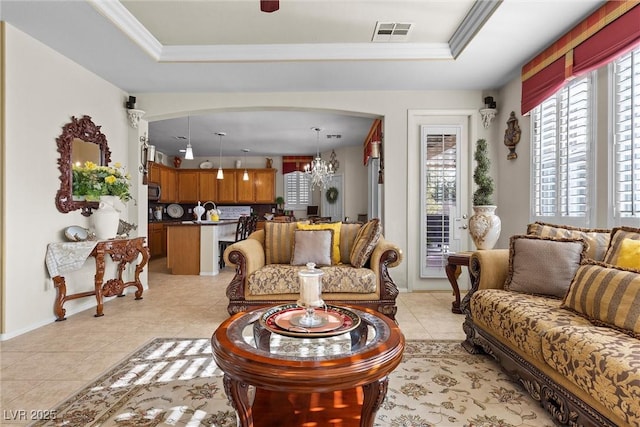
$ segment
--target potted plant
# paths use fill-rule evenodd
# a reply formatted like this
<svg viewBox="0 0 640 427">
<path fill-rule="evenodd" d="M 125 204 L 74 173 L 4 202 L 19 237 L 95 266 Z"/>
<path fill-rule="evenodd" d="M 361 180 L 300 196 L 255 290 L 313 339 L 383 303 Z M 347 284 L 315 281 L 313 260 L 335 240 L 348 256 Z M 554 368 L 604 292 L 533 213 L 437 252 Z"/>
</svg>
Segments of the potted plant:
<svg viewBox="0 0 640 427">
<path fill-rule="evenodd" d="M 278 210 L 282 212 L 283 208 L 285 201 L 283 197 L 282 196 L 278 196 L 277 198 L 276 196 L 275 202 L 277 205 Z"/>
<path fill-rule="evenodd" d="M 473 207 L 474 213 L 469 219 L 469 231 L 475 244 L 478 249 L 492 249 L 497 241 L 499 237 L 501 229 L 501 220 L 495 213 L 496 207 L 493 203 L 494 182 L 492 178 L 489 174 L 490 162 L 487 150 L 487 143 L 485 139 L 479 139 L 476 143 L 476 149 L 474 155 L 476 166 L 474 170 L 473 178 L 476 185 L 476 189 L 473 194 Z"/>
</svg>

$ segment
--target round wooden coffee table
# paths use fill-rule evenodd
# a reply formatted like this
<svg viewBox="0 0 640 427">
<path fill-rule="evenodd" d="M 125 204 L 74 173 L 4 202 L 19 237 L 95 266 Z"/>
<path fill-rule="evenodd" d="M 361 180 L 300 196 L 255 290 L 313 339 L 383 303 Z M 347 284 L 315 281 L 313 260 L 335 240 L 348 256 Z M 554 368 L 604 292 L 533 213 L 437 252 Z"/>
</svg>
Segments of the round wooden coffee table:
<svg viewBox="0 0 640 427">
<path fill-rule="evenodd" d="M 389 373 L 397 367 L 401 360 L 404 347 L 404 336 L 394 321 L 379 313 L 364 307 L 343 307 L 362 321 L 357 328 L 337 336 L 307 339 L 302 333 L 298 336 L 284 336 L 267 327 L 260 320 L 263 314 L 275 307 L 267 307 L 237 314 L 223 322 L 214 333 L 211 340 L 214 360 L 224 373 L 225 390 L 238 415 L 239 426 L 271 426 L 276 425 L 299 426 L 314 422 L 318 425 L 333 425 L 339 420 L 340 426 L 373 426 L 375 416 L 386 395 Z"/>
</svg>

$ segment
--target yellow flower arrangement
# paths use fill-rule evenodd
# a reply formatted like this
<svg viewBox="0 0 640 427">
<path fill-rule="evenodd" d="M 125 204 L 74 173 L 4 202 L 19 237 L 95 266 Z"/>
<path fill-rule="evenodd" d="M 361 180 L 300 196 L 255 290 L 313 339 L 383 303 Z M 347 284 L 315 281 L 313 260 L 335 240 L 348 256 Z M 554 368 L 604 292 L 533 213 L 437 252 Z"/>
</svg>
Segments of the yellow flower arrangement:
<svg viewBox="0 0 640 427">
<path fill-rule="evenodd" d="M 125 171 L 121 164 L 117 162 L 112 166 L 100 166 L 92 162 L 88 161 L 82 166 L 73 165 L 73 196 L 85 196 L 87 200 L 98 200 L 100 196 L 107 195 L 118 196 L 121 200 L 126 201 L 131 200 L 130 187 L 130 176 Z"/>
</svg>

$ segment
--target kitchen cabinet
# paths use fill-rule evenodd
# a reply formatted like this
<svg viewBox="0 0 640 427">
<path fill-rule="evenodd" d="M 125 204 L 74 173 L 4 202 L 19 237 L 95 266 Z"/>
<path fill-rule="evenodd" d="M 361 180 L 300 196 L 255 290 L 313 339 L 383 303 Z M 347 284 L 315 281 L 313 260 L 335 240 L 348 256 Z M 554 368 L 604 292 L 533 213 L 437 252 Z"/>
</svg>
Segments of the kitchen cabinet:
<svg viewBox="0 0 640 427">
<path fill-rule="evenodd" d="M 254 202 L 255 198 L 255 176 L 254 171 L 248 171 L 249 180 L 245 181 L 243 180 L 244 172 L 237 171 L 239 172 L 235 174 L 236 184 L 236 203 L 250 203 Z"/>
<path fill-rule="evenodd" d="M 198 188 L 199 200 L 203 202 L 210 201 L 216 202 L 217 196 L 217 181 L 216 177 L 217 171 L 202 171 L 198 173 Z"/>
<path fill-rule="evenodd" d="M 154 258 L 166 256 L 166 229 L 163 223 L 149 223 L 148 226 L 148 235 L 149 249 L 151 258 Z"/>
<path fill-rule="evenodd" d="M 275 199 L 275 169 L 253 169 L 248 171 L 249 181 L 243 181 L 243 171 L 236 170 L 236 203 L 273 203 Z"/>
<path fill-rule="evenodd" d="M 236 170 L 232 169 L 223 169 L 224 179 L 220 180 L 217 180 L 217 200 L 215 200 L 216 204 L 236 203 Z M 243 173 L 240 171 L 240 175 Z"/>
<path fill-rule="evenodd" d="M 149 171 L 148 182 L 159 184 L 160 184 L 160 170 L 161 168 L 157 163 L 153 162 L 149 162 Z"/>
<path fill-rule="evenodd" d="M 200 275 L 200 226 L 196 225 L 169 225 L 167 233 L 168 250 L 167 253 L 167 267 L 172 274 L 187 275 Z"/>
<path fill-rule="evenodd" d="M 196 203 L 199 199 L 199 172 L 194 170 L 182 170 L 177 172 L 177 184 L 178 200 L 182 203 Z"/>
<path fill-rule="evenodd" d="M 257 169 L 253 171 L 255 180 L 254 189 L 254 203 L 274 203 L 275 199 L 275 181 L 276 169 Z"/>
<path fill-rule="evenodd" d="M 177 199 L 176 176 L 176 172 L 174 169 L 164 166 L 159 166 L 158 164 L 160 179 L 159 177 L 159 182 L 161 189 L 160 202 L 175 202 Z"/>
</svg>

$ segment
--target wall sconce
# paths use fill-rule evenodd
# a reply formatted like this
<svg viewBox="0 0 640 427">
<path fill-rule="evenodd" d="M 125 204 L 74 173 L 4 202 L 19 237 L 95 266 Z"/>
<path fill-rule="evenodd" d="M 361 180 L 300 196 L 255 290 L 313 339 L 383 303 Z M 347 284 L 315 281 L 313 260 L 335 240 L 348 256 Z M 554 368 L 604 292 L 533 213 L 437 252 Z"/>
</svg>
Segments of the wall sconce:
<svg viewBox="0 0 640 427">
<path fill-rule="evenodd" d="M 141 148 L 141 165 L 139 166 L 139 170 L 143 175 L 143 184 L 145 185 L 147 184 L 148 166 L 148 162 L 154 160 L 155 156 L 155 145 L 148 145 L 148 138 L 145 132 L 145 134 L 139 138 L 140 142 L 142 143 Z"/>
<path fill-rule="evenodd" d="M 371 152 L 370 156 L 375 159 L 380 158 L 380 147 L 381 141 L 372 141 L 370 142 L 371 146 Z"/>
<path fill-rule="evenodd" d="M 496 117 L 497 111 L 496 107 L 497 105 L 493 97 L 489 96 L 484 98 L 485 108 L 480 109 L 480 113 L 483 126 L 486 130 L 490 125 L 491 121 Z"/>
</svg>

